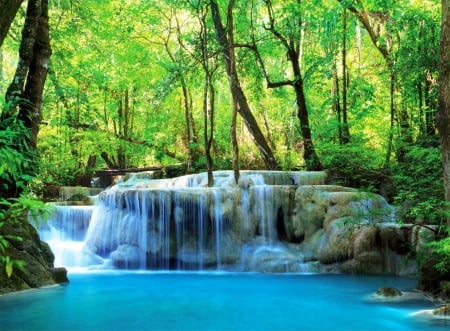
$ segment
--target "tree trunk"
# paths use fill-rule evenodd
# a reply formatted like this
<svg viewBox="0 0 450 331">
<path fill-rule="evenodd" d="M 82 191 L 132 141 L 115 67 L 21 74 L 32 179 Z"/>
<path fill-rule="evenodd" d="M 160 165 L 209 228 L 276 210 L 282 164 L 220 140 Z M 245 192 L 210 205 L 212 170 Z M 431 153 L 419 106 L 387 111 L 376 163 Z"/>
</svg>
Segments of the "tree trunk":
<svg viewBox="0 0 450 331">
<path fill-rule="evenodd" d="M 26 17 L 22 32 L 22 38 L 19 53 L 19 59 L 14 77 L 6 92 L 5 99 L 7 104 L 1 115 L 1 120 L 9 119 L 14 119 L 17 113 L 17 119 L 23 123 L 28 132 L 23 134 L 23 138 L 16 147 L 19 152 L 36 150 L 38 132 L 42 116 L 41 114 L 42 96 L 48 68 L 48 63 L 51 53 L 49 34 L 48 15 L 48 4 L 47 0 L 29 0 L 28 4 Z M 19 170 L 21 176 L 33 176 L 36 172 L 36 159 L 34 158 L 25 166 Z M 8 186 L 8 191 L 3 197 L 13 198 L 20 196 L 24 185 L 13 184 Z"/>
<path fill-rule="evenodd" d="M 30 135 L 27 140 L 27 147 L 33 150 L 36 149 L 39 127 L 42 117 L 41 108 L 43 91 L 48 69 L 48 64 L 51 53 L 49 34 L 48 13 L 48 0 L 30 0 L 28 4 L 26 18 L 22 34 L 22 39 L 19 51 L 19 60 L 13 80 L 7 90 L 5 98 L 8 104 L 7 112 L 3 113 L 1 117 L 5 118 L 13 115 L 19 105 L 19 110 L 18 119 L 22 120 L 26 128 L 30 129 Z"/>
<path fill-rule="evenodd" d="M 435 122 L 436 118 L 436 110 L 437 106 L 435 100 L 436 100 L 432 95 L 432 84 L 431 80 L 427 78 L 425 81 L 425 104 L 426 108 L 425 115 L 425 122 L 426 134 L 429 136 L 435 136 L 436 134 Z"/>
<path fill-rule="evenodd" d="M 331 93 L 333 109 L 335 111 L 337 119 L 338 125 L 338 140 L 340 144 L 342 143 L 342 139 L 343 135 L 342 130 L 342 117 L 341 112 L 342 114 L 340 103 L 340 97 L 339 78 L 337 70 L 336 60 L 334 61 L 333 62 L 333 67 L 332 71 L 333 75 L 333 81 Z"/>
<path fill-rule="evenodd" d="M 25 22 L 22 32 L 22 38 L 19 53 L 19 59 L 14 77 L 6 92 L 5 100 L 9 104 L 7 113 L 1 114 L 4 118 L 12 116 L 16 112 L 17 107 L 24 98 L 24 88 L 33 58 L 34 44 L 35 44 L 38 24 L 38 20 L 41 14 L 41 1 L 37 0 L 30 0 L 28 4 Z"/>
<path fill-rule="evenodd" d="M 441 34 L 440 57 L 439 93 L 438 102 L 437 126 L 440 134 L 442 151 L 443 173 L 445 199 L 450 203 L 450 0 L 442 0 L 442 23 Z M 447 219 L 447 225 L 450 226 L 450 215 Z"/>
<path fill-rule="evenodd" d="M 1 83 L 4 79 L 3 74 L 3 50 L 0 46 L 0 81 Z M 0 88 L 0 95 L 3 95 L 3 89 L 1 85 Z M 1 114 L 1 109 L 0 112 Z"/>
<path fill-rule="evenodd" d="M 296 94 L 296 100 L 298 111 L 297 115 L 299 119 L 303 141 L 304 151 L 304 155 L 303 155 L 307 170 L 322 170 L 322 165 L 315 151 L 312 139 L 311 131 L 309 123 L 309 119 L 305 96 L 304 94 L 303 81 L 300 69 L 300 65 L 297 53 L 290 49 L 288 53 L 293 69 L 294 75 L 296 79 L 293 86 Z"/>
<path fill-rule="evenodd" d="M 212 18 L 214 23 L 217 39 L 222 49 L 223 60 L 225 64 L 228 77 L 233 98 L 237 103 L 237 110 L 241 116 L 254 141 L 260 152 L 266 167 L 270 170 L 278 170 L 280 168 L 267 141 L 259 127 L 257 122 L 251 111 L 249 104 L 240 84 L 237 72 L 235 66 L 231 59 L 234 59 L 234 51 L 233 46 L 229 41 L 221 19 L 218 5 L 215 0 L 210 0 Z"/>
<path fill-rule="evenodd" d="M 343 69 L 342 78 L 342 116 L 343 114 L 342 120 L 343 120 L 342 124 L 341 133 L 342 133 L 340 143 L 345 144 L 349 143 L 350 139 L 350 135 L 347 116 L 347 92 L 349 84 L 348 74 L 347 69 L 347 50 L 346 52 L 347 44 L 346 40 L 347 38 L 347 11 L 344 6 L 343 13 L 343 25 L 342 48 L 342 71 Z"/>
<path fill-rule="evenodd" d="M 274 13 L 271 1 L 265 0 L 269 18 L 269 24 L 264 27 L 268 30 L 279 40 L 286 50 L 287 55 L 293 71 L 293 79 L 279 82 L 271 82 L 262 59 L 257 48 L 255 39 L 252 31 L 253 49 L 256 54 L 257 61 L 260 63 L 268 88 L 275 88 L 288 85 L 293 87 L 296 95 L 297 114 L 300 124 L 300 129 L 303 142 L 303 157 L 307 170 L 321 170 L 322 166 L 316 152 L 313 144 L 309 122 L 309 118 L 304 91 L 303 82 L 300 65 L 301 57 L 302 43 L 303 37 L 298 42 L 298 36 L 292 30 L 288 32 L 286 36 L 275 28 L 275 20 Z M 301 31 L 301 20 L 300 16 L 295 16 L 295 24 L 291 22 L 291 26 L 297 26 Z M 300 37 L 302 35 L 300 30 Z"/>
<path fill-rule="evenodd" d="M 208 187 L 212 187 L 214 184 L 214 178 L 213 173 L 214 167 L 212 153 L 211 155 L 214 133 L 214 124 L 215 102 L 215 92 L 213 84 L 213 77 L 214 67 L 210 68 L 210 61 L 208 57 L 208 29 L 206 21 L 207 9 L 200 5 L 197 9 L 198 17 L 201 29 L 200 34 L 200 40 L 202 60 L 202 66 L 205 74 L 203 96 L 203 106 L 204 132 L 203 136 L 205 148 L 205 155 L 207 168 L 208 182 Z"/>
<path fill-rule="evenodd" d="M 0 19 L 0 48 L 3 42 L 6 37 L 10 27 L 20 7 L 24 0 L 0 0 L 0 14 L 1 12 Z"/>
<path fill-rule="evenodd" d="M 390 128 L 388 138 L 388 142 L 384 168 L 388 168 L 390 164 L 392 151 L 393 150 L 394 126 L 395 115 L 394 100 L 394 93 L 395 89 L 394 82 L 394 75 L 392 71 L 391 70 L 390 79 Z"/>
<path fill-rule="evenodd" d="M 230 72 L 235 73 L 229 76 L 231 92 L 233 101 L 233 106 L 232 121 L 230 131 L 232 146 L 233 155 L 232 158 L 232 166 L 234 174 L 234 178 L 237 185 L 240 176 L 239 167 L 239 149 L 237 137 L 237 116 L 239 108 L 236 89 L 239 83 L 237 80 L 237 72 L 235 67 L 236 63 L 235 54 L 234 49 L 230 49 L 229 56 Z M 227 13 L 227 21 L 228 27 L 227 34 L 229 45 L 234 45 L 233 15 L 232 12 L 234 4 L 234 0 L 229 0 L 229 3 Z"/>
<path fill-rule="evenodd" d="M 23 95 L 27 102 L 21 103 L 19 114 L 19 118 L 23 121 L 26 127 L 30 129 L 29 148 L 33 150 L 37 148 L 37 140 L 40 124 L 42 120 L 42 100 L 44 88 L 48 70 L 48 65 L 51 54 L 49 31 L 48 0 L 42 0 L 40 5 L 41 11 L 38 22 L 36 37 L 33 48 L 33 59 L 30 65 L 25 88 Z"/>
</svg>

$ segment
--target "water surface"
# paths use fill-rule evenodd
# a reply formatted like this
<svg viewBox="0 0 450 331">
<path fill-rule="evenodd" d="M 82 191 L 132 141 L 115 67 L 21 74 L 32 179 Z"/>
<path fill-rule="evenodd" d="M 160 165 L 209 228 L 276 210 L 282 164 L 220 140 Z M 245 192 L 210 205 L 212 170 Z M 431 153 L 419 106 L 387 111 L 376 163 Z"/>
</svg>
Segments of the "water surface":
<svg viewBox="0 0 450 331">
<path fill-rule="evenodd" d="M 417 280 L 394 277 L 289 274 L 283 275 L 244 273 L 110 272 L 70 273 L 70 285 L 35 290 L 0 296 L 0 330 L 209 330 L 446 330 L 450 328 L 441 321 L 430 323 L 410 315 L 417 310 L 432 308 L 432 304 L 424 300 L 413 300 L 406 302 L 373 302 L 369 298 L 380 286 L 394 286 L 403 291 L 413 291 Z"/>
</svg>

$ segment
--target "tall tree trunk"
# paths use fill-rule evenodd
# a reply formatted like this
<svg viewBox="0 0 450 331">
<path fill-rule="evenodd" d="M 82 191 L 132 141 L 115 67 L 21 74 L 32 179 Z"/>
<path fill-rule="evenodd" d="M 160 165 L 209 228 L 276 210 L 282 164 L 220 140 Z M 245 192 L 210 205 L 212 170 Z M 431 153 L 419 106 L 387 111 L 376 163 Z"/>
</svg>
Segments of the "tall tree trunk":
<svg viewBox="0 0 450 331">
<path fill-rule="evenodd" d="M 440 56 L 439 94 L 438 101 L 438 108 L 437 121 L 436 121 L 440 136 L 442 152 L 444 188 L 445 198 L 450 204 L 450 0 L 442 0 L 442 24 L 441 33 Z M 450 216 L 447 217 L 447 225 L 450 226 Z"/>
<path fill-rule="evenodd" d="M 235 73 L 235 74 L 229 76 L 230 82 L 231 91 L 233 102 L 233 106 L 232 121 L 230 130 L 232 145 L 233 156 L 232 157 L 232 166 L 234 174 L 234 178 L 237 185 L 240 176 L 239 167 L 239 149 L 237 137 L 237 117 L 239 106 L 237 97 L 237 93 L 236 89 L 239 83 L 237 80 L 236 61 L 234 49 L 231 49 L 229 53 L 230 72 Z M 229 0 L 229 3 L 227 13 L 227 21 L 228 27 L 227 34 L 229 45 L 234 45 L 234 31 L 233 27 L 234 25 L 232 12 L 234 4 L 234 0 Z"/>
<path fill-rule="evenodd" d="M 336 60 L 334 60 L 333 63 L 333 67 L 332 71 L 333 75 L 333 81 L 331 93 L 332 100 L 332 105 L 333 109 L 336 114 L 338 125 L 338 139 L 339 143 L 341 143 L 343 134 L 342 133 L 342 114 L 340 103 L 340 97 L 339 78 L 337 70 Z"/>
<path fill-rule="evenodd" d="M 214 178 L 213 173 L 214 167 L 212 155 L 212 149 L 214 133 L 215 93 L 213 82 L 213 73 L 215 69 L 210 67 L 210 61 L 208 57 L 208 29 L 206 21 L 207 13 L 207 8 L 200 5 L 197 8 L 197 13 L 200 25 L 200 37 L 202 65 L 205 76 L 204 82 L 203 103 L 204 134 L 203 136 L 205 148 L 205 155 L 207 167 L 208 187 L 212 187 L 214 184 Z"/>
<path fill-rule="evenodd" d="M 30 131 L 30 135 L 27 141 L 28 148 L 35 150 L 37 145 L 37 137 L 42 116 L 41 109 L 43 91 L 48 69 L 48 64 L 51 54 L 49 33 L 48 0 L 30 0 L 28 3 L 26 19 L 22 33 L 22 39 L 19 51 L 19 60 L 13 80 L 9 86 L 5 98 L 9 105 L 9 113 L 2 114 L 3 117 L 11 116 L 15 110 L 19 105 L 19 112 L 18 117 Z"/>
<path fill-rule="evenodd" d="M 349 83 L 347 68 L 347 11 L 345 7 L 343 9 L 343 24 L 342 47 L 342 121 L 343 119 L 341 131 L 342 133 L 340 143 L 345 144 L 349 143 L 350 139 L 350 135 L 348 123 L 347 112 L 347 94 Z"/>
<path fill-rule="evenodd" d="M 301 73 L 299 60 L 297 52 L 289 49 L 288 55 L 292 65 L 295 79 L 294 84 L 294 88 L 296 96 L 297 111 L 297 115 L 299 119 L 301 134 L 303 139 L 304 155 L 303 155 L 307 170 L 321 170 L 322 166 L 318 156 L 315 150 L 312 138 L 306 101 L 304 93 L 303 80 Z"/>
<path fill-rule="evenodd" d="M 19 50 L 19 58 L 14 77 L 6 92 L 5 100 L 9 104 L 8 113 L 1 114 L 4 117 L 9 117 L 17 110 L 17 106 L 24 100 L 24 89 L 31 64 L 33 60 L 33 52 L 37 34 L 38 20 L 41 14 L 41 0 L 30 0 L 28 4 L 25 22 L 23 27 L 21 44 Z"/>
<path fill-rule="evenodd" d="M 426 134 L 429 136 L 435 136 L 436 134 L 435 126 L 436 112 L 437 104 L 436 106 L 435 98 L 431 96 L 432 92 L 432 84 L 431 80 L 427 77 L 425 81 L 425 104 L 426 108 L 425 115 L 425 120 Z"/>
<path fill-rule="evenodd" d="M 38 22 L 36 38 L 33 49 L 33 59 L 30 66 L 24 93 L 24 99 L 29 102 L 21 103 L 19 116 L 24 122 L 26 127 L 30 129 L 30 142 L 29 147 L 36 150 L 37 144 L 37 138 L 39 131 L 40 124 L 42 120 L 42 104 L 44 87 L 47 76 L 48 66 L 52 51 L 50 45 L 48 6 L 48 0 L 41 0 L 41 11 Z"/>
<path fill-rule="evenodd" d="M 386 154 L 384 167 L 387 168 L 389 167 L 393 148 L 394 128 L 395 111 L 394 106 L 394 89 L 395 89 L 393 76 L 394 76 L 393 72 L 391 72 L 390 77 L 390 128 L 388 138 L 388 142 Z"/>
<path fill-rule="evenodd" d="M 221 19 L 218 5 L 216 0 L 210 0 L 212 18 L 214 23 L 217 39 L 222 49 L 223 60 L 225 64 L 228 77 L 233 98 L 237 103 L 237 110 L 241 116 L 254 141 L 260 152 L 266 167 L 270 170 L 278 170 L 280 168 L 267 141 L 259 127 L 257 121 L 252 113 L 246 97 L 240 84 L 238 75 L 234 64 L 231 62 L 234 57 L 234 50 L 233 46 L 229 41 Z M 228 29 L 232 29 L 231 25 Z"/>
<path fill-rule="evenodd" d="M 0 19 L 0 46 L 2 45 L 4 40 L 6 37 L 10 27 L 20 7 L 24 0 L 0 0 L 0 14 L 1 12 Z"/>
<path fill-rule="evenodd" d="M 4 78 L 3 75 L 3 50 L 0 46 L 0 82 L 2 82 Z M 0 95 L 3 95 L 3 89 L 1 85 L 0 88 Z M 1 109 L 0 112 L 1 114 Z"/>
<path fill-rule="evenodd" d="M 385 167 L 389 166 L 393 149 L 393 133 L 396 111 L 394 105 L 395 79 L 395 70 L 393 61 L 391 57 L 392 38 L 388 37 L 383 39 L 380 32 L 384 29 L 380 29 L 378 24 L 371 22 L 371 12 L 365 9 L 361 1 L 356 1 L 351 4 L 345 0 L 336 0 L 343 6 L 356 16 L 358 20 L 365 28 L 373 44 L 384 58 L 388 69 L 390 73 L 389 80 L 390 78 L 390 113 L 391 117 L 390 124 L 390 130 L 388 138 L 387 149 L 385 161 Z M 386 25 L 387 20 L 383 21 Z"/>
</svg>

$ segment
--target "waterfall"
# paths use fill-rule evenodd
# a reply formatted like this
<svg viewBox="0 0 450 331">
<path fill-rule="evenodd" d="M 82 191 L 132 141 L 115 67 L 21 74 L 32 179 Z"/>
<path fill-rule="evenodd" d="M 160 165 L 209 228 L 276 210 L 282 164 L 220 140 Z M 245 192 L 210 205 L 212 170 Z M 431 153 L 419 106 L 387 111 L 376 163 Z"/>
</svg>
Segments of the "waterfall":
<svg viewBox="0 0 450 331">
<path fill-rule="evenodd" d="M 223 231 L 223 216 L 222 199 L 222 195 L 220 191 L 216 191 L 214 195 L 214 228 L 215 238 L 216 258 L 217 268 L 219 269 L 221 266 L 221 239 Z"/>
<path fill-rule="evenodd" d="M 260 211 L 254 215 L 259 219 L 256 220 L 259 231 L 257 231 L 261 236 L 264 242 L 270 246 L 274 244 L 277 240 L 277 235 L 274 228 L 275 217 L 274 214 L 274 191 L 272 186 L 262 185 L 253 185 L 254 205 L 254 209 Z"/>
<path fill-rule="evenodd" d="M 214 176 L 215 187 L 207 187 L 207 173 L 183 176 L 171 179 L 152 179 L 145 175 L 130 176 L 102 192 L 96 197 L 94 206 L 58 206 L 51 220 L 39 229 L 42 239 L 49 243 L 57 257 L 56 266 L 77 267 L 166 270 L 173 269 L 181 270 L 242 269 L 255 268 L 254 264 L 269 258 L 276 258 L 283 269 L 292 270 L 291 265 L 304 260 L 294 256 L 285 243 L 292 235 L 291 207 L 296 186 L 308 184 L 324 184 L 325 173 L 318 172 L 242 171 L 239 184 L 234 183 L 233 171 L 215 171 Z M 71 252 L 68 257 L 67 252 L 61 252 L 62 248 Z"/>
<path fill-rule="evenodd" d="M 40 219 L 38 230 L 42 240 L 48 242 L 54 252 L 55 258 L 54 264 L 59 266 L 76 267 L 91 262 L 85 260 L 83 252 L 84 240 L 89 227 L 90 221 L 94 208 L 91 206 L 60 206 L 56 205 L 53 214 L 46 220 Z"/>
<path fill-rule="evenodd" d="M 176 251 L 177 269 L 181 270 L 190 269 L 195 269 L 202 270 L 208 259 L 206 250 L 207 228 L 207 195 L 193 195 L 183 190 L 173 192 L 173 200 L 174 220 L 176 231 Z"/>
</svg>

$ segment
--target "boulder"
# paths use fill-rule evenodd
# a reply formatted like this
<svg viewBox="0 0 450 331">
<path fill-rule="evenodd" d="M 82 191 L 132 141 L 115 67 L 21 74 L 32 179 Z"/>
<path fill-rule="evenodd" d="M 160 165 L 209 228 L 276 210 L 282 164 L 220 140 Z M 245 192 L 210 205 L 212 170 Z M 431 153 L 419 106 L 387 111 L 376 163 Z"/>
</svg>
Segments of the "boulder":
<svg viewBox="0 0 450 331">
<path fill-rule="evenodd" d="M 353 257 L 353 248 L 352 235 L 353 229 L 345 225 L 347 218 L 337 219 L 332 222 L 325 231 L 319 246 L 317 259 L 322 263 L 326 264 L 331 263 L 344 261 Z"/>
<path fill-rule="evenodd" d="M 381 286 L 376 292 L 376 294 L 382 296 L 387 297 L 402 296 L 402 292 L 396 288 L 395 287 L 387 286 Z"/>
<path fill-rule="evenodd" d="M 14 265 L 12 274 L 9 278 L 6 271 L 5 265 L 0 264 L 0 294 L 51 285 L 65 281 L 61 278 L 57 277 L 53 272 L 53 265 L 54 257 L 48 245 L 40 241 L 39 236 L 36 230 L 28 221 L 26 217 L 18 219 L 11 219 L 0 228 L 1 235 L 8 235 L 8 246 L 5 252 L 5 256 L 7 256 L 12 260 L 19 261 L 23 261 L 23 268 Z"/>
</svg>

